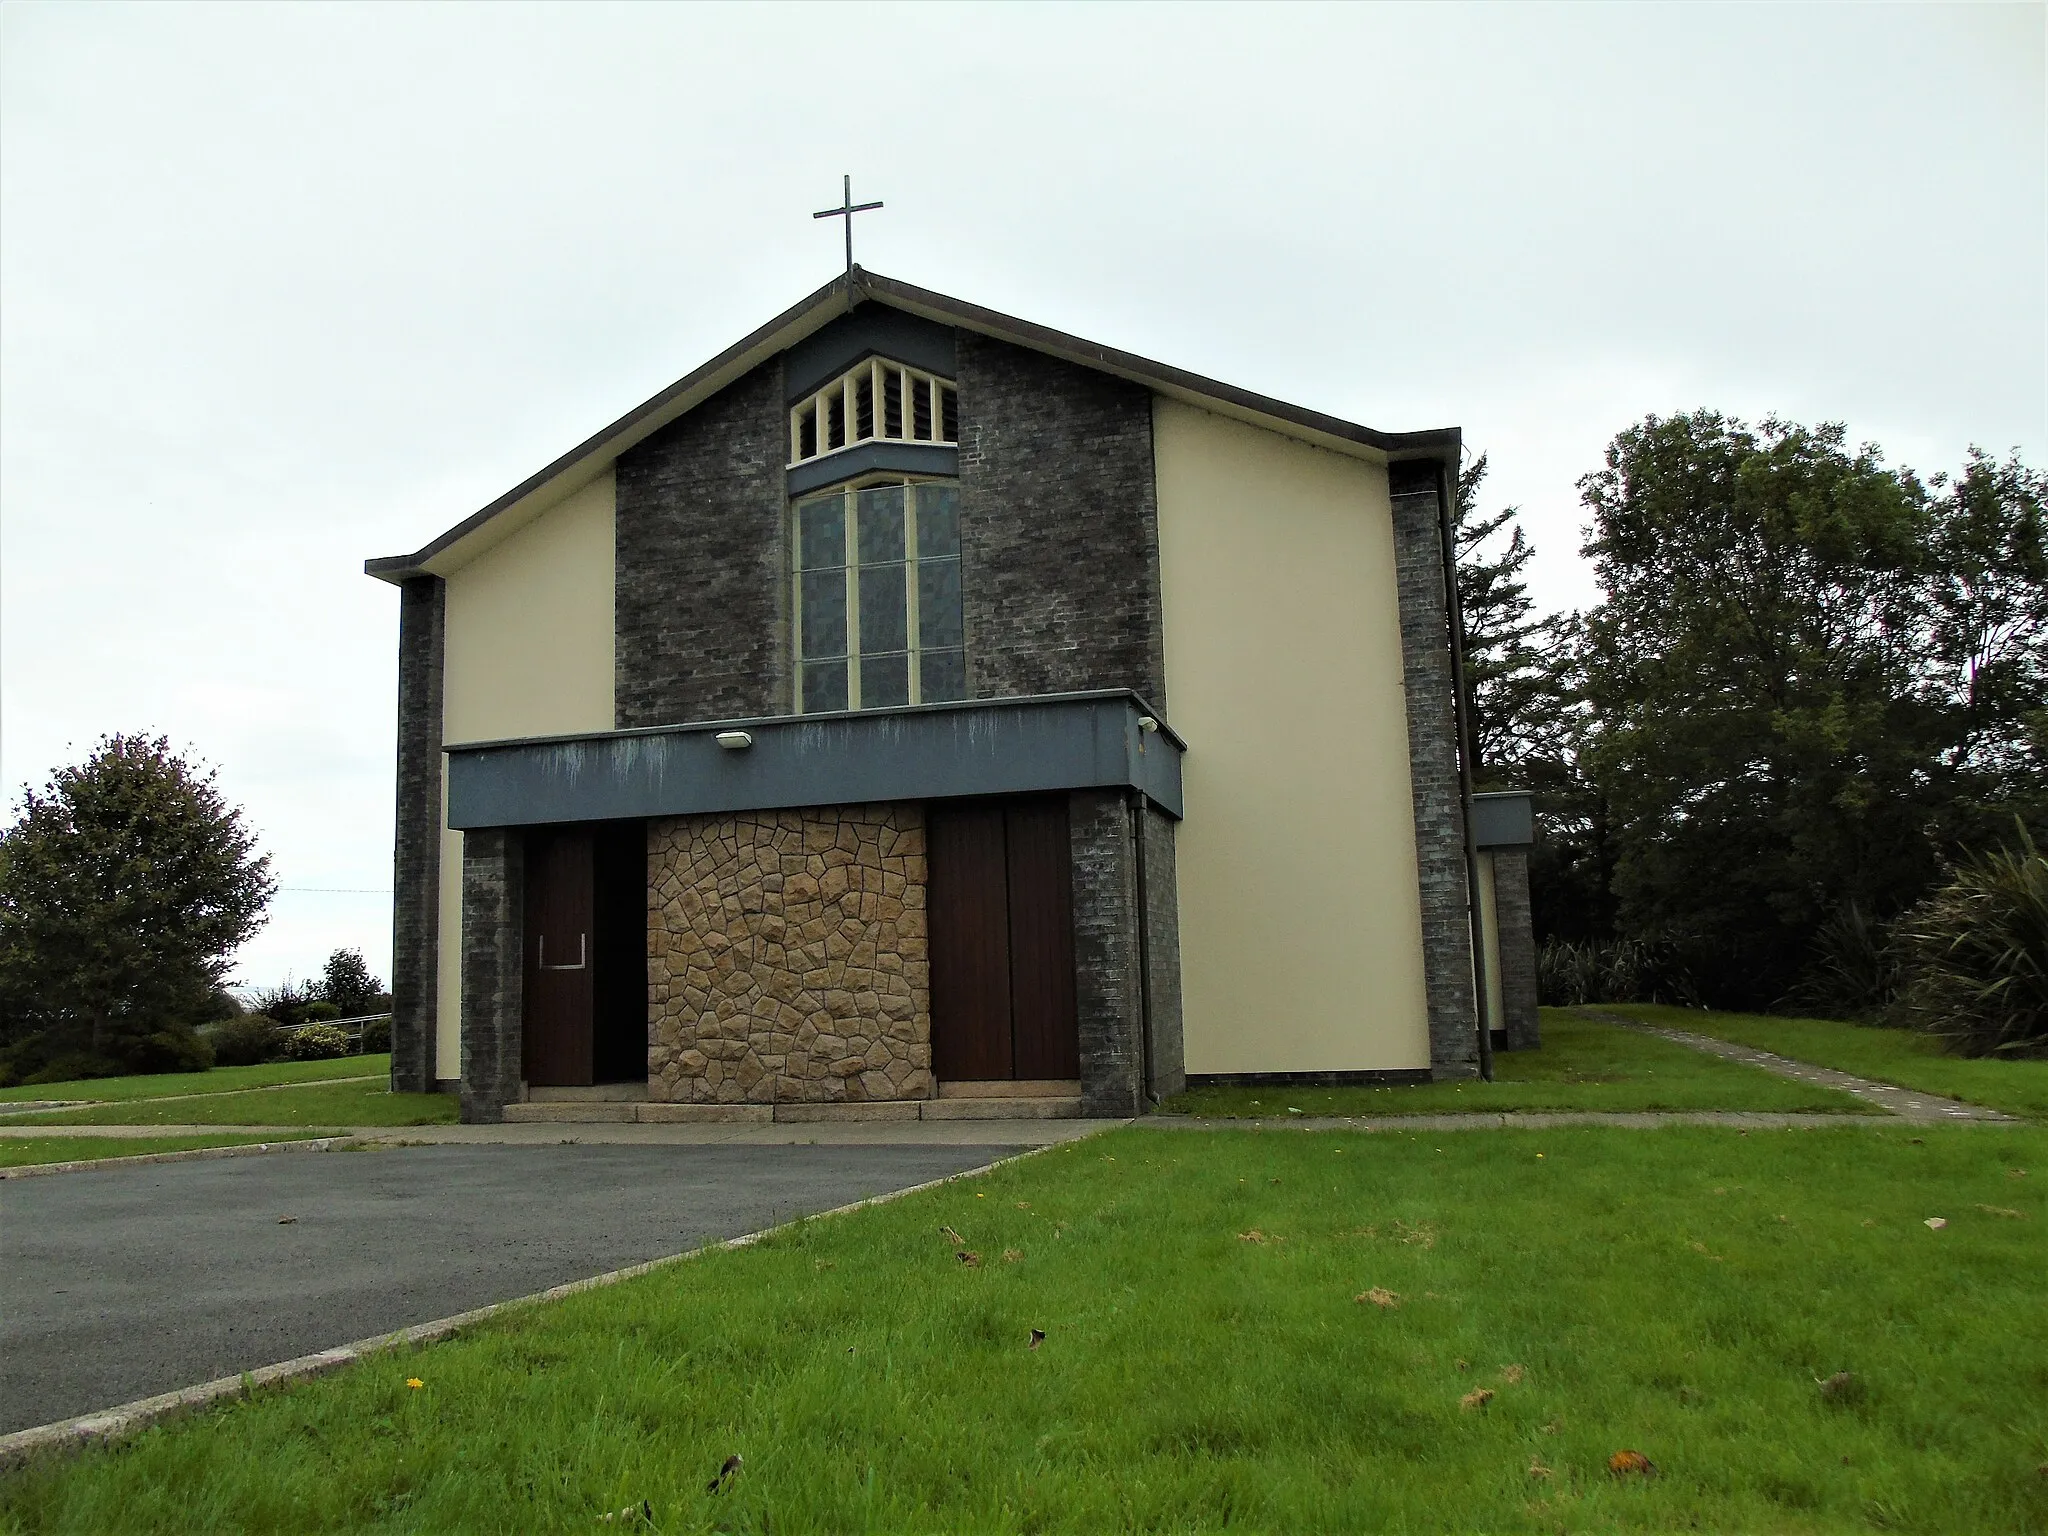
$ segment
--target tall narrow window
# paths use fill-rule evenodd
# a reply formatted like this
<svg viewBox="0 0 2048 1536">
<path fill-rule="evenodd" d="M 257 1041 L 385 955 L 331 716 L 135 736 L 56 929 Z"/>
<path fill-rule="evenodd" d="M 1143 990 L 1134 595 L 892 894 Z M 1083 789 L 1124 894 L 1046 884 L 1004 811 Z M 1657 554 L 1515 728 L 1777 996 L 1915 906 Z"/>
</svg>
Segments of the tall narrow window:
<svg viewBox="0 0 2048 1536">
<path fill-rule="evenodd" d="M 890 480 L 839 488 L 796 503 L 793 530 L 799 712 L 807 713 L 955 700 L 966 697 L 958 490 L 951 482 Z"/>
</svg>

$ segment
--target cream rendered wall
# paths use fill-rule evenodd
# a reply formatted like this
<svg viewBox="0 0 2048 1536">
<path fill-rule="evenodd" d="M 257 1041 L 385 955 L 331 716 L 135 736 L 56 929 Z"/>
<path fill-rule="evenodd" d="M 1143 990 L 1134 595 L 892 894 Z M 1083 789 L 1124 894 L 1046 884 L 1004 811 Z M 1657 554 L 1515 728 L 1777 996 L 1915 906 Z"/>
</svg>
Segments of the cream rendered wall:
<svg viewBox="0 0 2048 1536">
<path fill-rule="evenodd" d="M 1384 469 L 1163 398 L 1154 398 L 1155 448 L 1169 722 L 1188 744 L 1183 766 L 1186 817 L 1176 832 L 1186 1067 L 1190 1074 L 1426 1068 L 1430 1061 L 1391 510 Z"/>
<path fill-rule="evenodd" d="M 1482 850 L 1477 853 L 1476 867 L 1479 880 L 1481 924 L 1485 971 L 1483 995 L 1488 1029 L 1504 1029 L 1504 995 L 1501 971 L 1499 931 L 1494 857 L 1493 852 Z"/>
<path fill-rule="evenodd" d="M 610 730 L 614 727 L 615 627 L 615 480 L 608 473 L 471 562 L 447 575 L 442 738 L 449 744 L 514 737 Z M 436 1075 L 449 1079 L 460 1075 L 460 937 L 462 835 L 444 830 L 442 843 Z"/>
</svg>

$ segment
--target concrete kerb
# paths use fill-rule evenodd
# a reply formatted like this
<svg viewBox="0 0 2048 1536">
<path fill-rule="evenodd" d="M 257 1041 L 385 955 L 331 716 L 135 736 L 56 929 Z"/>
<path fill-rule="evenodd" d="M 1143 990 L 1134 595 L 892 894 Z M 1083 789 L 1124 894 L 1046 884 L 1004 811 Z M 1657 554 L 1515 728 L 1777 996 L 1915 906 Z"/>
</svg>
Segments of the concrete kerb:
<svg viewBox="0 0 2048 1536">
<path fill-rule="evenodd" d="M 188 1161 L 292 1151 L 328 1151 L 351 1144 L 365 1144 L 346 1134 L 163 1152 L 28 1165 L 0 1170 L 0 1180 Z"/>
<path fill-rule="evenodd" d="M 1049 1145 L 1033 1148 L 972 1168 L 675 1254 L 668 1255 L 382 1335 L 103 1410 L 0 1436 L 0 1468 L 16 1466 L 39 1455 L 69 1452 L 120 1439 L 165 1420 L 230 1398 L 252 1395 L 257 1388 L 309 1379 L 384 1353 L 443 1339 L 491 1318 L 631 1280 L 715 1252 L 743 1249 L 812 1221 L 844 1216 L 987 1173 L 1054 1149 Z"/>
</svg>

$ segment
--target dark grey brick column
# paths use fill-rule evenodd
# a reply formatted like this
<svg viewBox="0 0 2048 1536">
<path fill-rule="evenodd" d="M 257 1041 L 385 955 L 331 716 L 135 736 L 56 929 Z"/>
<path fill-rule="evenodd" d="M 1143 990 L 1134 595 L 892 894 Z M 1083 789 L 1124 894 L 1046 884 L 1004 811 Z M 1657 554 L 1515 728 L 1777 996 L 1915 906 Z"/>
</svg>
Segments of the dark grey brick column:
<svg viewBox="0 0 2048 1536">
<path fill-rule="evenodd" d="M 1513 1050 L 1535 1049 L 1540 1046 L 1536 954 L 1529 880 L 1529 852 L 1523 847 L 1500 847 L 1492 851 L 1506 1049 Z"/>
<path fill-rule="evenodd" d="M 1477 1020 L 1463 806 L 1461 798 L 1449 623 L 1434 465 L 1390 466 L 1393 520 L 1422 923 L 1432 1077 L 1441 1079 L 1477 1076 Z"/>
<path fill-rule="evenodd" d="M 504 1106 L 522 1097 L 524 848 L 520 831 L 492 828 L 464 833 L 461 1032 L 462 1036 L 462 1120 L 467 1123 L 501 1122 Z"/>
<path fill-rule="evenodd" d="M 788 438 L 778 359 L 763 365 L 620 457 L 616 473 L 616 725 L 621 728 L 790 713 L 793 700 L 789 669 L 785 461 Z"/>
<path fill-rule="evenodd" d="M 400 590 L 392 972 L 393 1009 L 391 1087 L 396 1092 L 429 1092 L 435 1087 L 438 998 L 439 891 L 442 820 L 442 690 L 445 625 L 445 585 L 439 577 L 423 576 L 406 580 Z"/>
<path fill-rule="evenodd" d="M 1136 689 L 1160 710 L 1166 709 L 1150 393 L 1140 386 L 962 330 L 958 342 L 964 606 L 972 697 L 990 698 L 1116 687 Z"/>
<path fill-rule="evenodd" d="M 1148 804 L 1142 814 L 1145 945 L 1149 1093 L 1157 1099 L 1181 1092 L 1186 1086 L 1177 912 L 1176 823 Z"/>
<path fill-rule="evenodd" d="M 1136 872 L 1128 804 L 1121 793 L 1111 790 L 1074 791 L 1069 798 L 1076 987 L 1083 1114 L 1090 1117 L 1129 1117 L 1142 1112 L 1143 1042 L 1139 985 Z"/>
</svg>

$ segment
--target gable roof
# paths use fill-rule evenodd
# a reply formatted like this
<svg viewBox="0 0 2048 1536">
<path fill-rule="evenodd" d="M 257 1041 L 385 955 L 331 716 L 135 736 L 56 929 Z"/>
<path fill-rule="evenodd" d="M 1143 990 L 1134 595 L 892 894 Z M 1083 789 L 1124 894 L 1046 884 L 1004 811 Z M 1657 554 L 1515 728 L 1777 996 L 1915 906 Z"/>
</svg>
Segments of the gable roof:
<svg viewBox="0 0 2048 1536">
<path fill-rule="evenodd" d="M 1383 463 L 1417 460 L 1440 462 L 1455 477 L 1461 444 L 1459 428 L 1387 434 L 854 267 L 411 554 L 367 559 L 365 573 L 394 583 L 423 574 L 447 574 L 605 473 L 621 454 L 778 354 L 864 302 L 876 302 L 955 328 L 969 330 L 1137 383 L 1163 395 L 1355 457 Z"/>
</svg>

